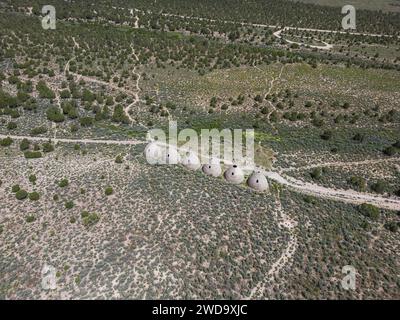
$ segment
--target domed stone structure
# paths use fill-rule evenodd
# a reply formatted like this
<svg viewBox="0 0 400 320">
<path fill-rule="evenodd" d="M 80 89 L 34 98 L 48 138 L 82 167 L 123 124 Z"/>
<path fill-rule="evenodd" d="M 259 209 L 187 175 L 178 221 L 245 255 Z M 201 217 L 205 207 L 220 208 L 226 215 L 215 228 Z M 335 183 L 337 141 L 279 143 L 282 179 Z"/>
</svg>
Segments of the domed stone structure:
<svg viewBox="0 0 400 320">
<path fill-rule="evenodd" d="M 229 169 L 225 171 L 224 176 L 226 180 L 230 183 L 235 184 L 241 184 L 244 180 L 244 173 L 241 168 L 240 168 L 236 165 L 232 165 Z"/>
<path fill-rule="evenodd" d="M 253 172 L 253 174 L 248 178 L 247 183 L 248 186 L 253 189 L 261 192 L 266 191 L 270 188 L 269 187 L 268 181 L 265 176 L 265 175 L 260 172 Z"/>
<path fill-rule="evenodd" d="M 180 156 L 175 146 L 169 145 L 167 147 L 166 145 L 166 150 L 165 163 L 168 164 L 175 165 L 179 163 L 180 161 Z"/>
<path fill-rule="evenodd" d="M 187 169 L 195 171 L 199 169 L 200 169 L 201 165 L 200 161 L 196 153 L 194 152 L 187 152 L 185 156 L 183 157 L 182 162 L 182 163 Z"/>
<path fill-rule="evenodd" d="M 219 177 L 221 175 L 222 171 L 222 169 L 219 161 L 217 160 L 211 160 L 208 164 L 204 164 L 202 168 L 203 173 L 209 176 L 215 177 Z"/>
<path fill-rule="evenodd" d="M 160 164 L 162 163 L 164 158 L 165 158 L 165 148 L 162 147 L 155 141 L 150 143 L 145 147 L 144 154 L 148 163 L 152 165 Z"/>
</svg>

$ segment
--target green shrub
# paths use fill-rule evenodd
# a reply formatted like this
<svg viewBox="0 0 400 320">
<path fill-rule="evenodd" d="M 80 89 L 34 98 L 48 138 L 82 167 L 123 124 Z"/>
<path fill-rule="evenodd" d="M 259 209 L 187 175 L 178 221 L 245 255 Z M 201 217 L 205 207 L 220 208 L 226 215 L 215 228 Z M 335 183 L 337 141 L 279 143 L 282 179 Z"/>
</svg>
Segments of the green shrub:
<svg viewBox="0 0 400 320">
<path fill-rule="evenodd" d="M 72 119 L 77 119 L 79 115 L 78 109 L 75 107 L 71 107 L 68 112 L 68 114 L 67 112 L 69 118 Z"/>
<path fill-rule="evenodd" d="M 30 144 L 29 140 L 25 139 L 23 139 L 20 143 L 20 151 L 25 151 L 29 149 L 30 145 Z"/>
<path fill-rule="evenodd" d="M 115 160 L 115 163 L 119 164 L 123 163 L 123 159 L 122 155 L 118 155 Z"/>
<path fill-rule="evenodd" d="M 312 204 L 316 204 L 317 201 L 316 200 L 314 197 L 307 195 L 303 197 L 303 200 L 307 203 Z"/>
<path fill-rule="evenodd" d="M 397 153 L 397 149 L 393 146 L 391 146 L 387 147 L 387 148 L 383 150 L 384 154 L 388 156 L 393 156 Z"/>
<path fill-rule="evenodd" d="M 106 99 L 106 105 L 108 106 L 112 106 L 114 104 L 114 100 L 112 96 L 108 96 Z"/>
<path fill-rule="evenodd" d="M 31 192 L 33 193 L 29 193 L 29 198 L 31 201 L 35 201 L 39 200 L 40 196 L 37 192 Z"/>
<path fill-rule="evenodd" d="M 68 209 L 72 209 L 74 206 L 74 202 L 72 201 L 67 201 L 65 204 L 65 208 Z"/>
<path fill-rule="evenodd" d="M 12 187 L 12 192 L 15 193 L 16 193 L 21 190 L 19 185 L 15 185 L 13 186 Z"/>
<path fill-rule="evenodd" d="M 380 209 L 375 206 L 371 204 L 367 204 L 365 203 L 359 206 L 359 211 L 365 216 L 373 220 L 378 220 L 380 216 Z"/>
<path fill-rule="evenodd" d="M 0 89 L 0 108 L 3 109 L 1 108 L 11 107 L 11 108 L 19 106 L 18 105 L 18 100 L 17 98 L 12 96 Z M 17 79 L 18 81 L 18 78 Z"/>
<path fill-rule="evenodd" d="M 13 141 L 10 137 L 6 137 L 8 138 L 5 138 L 1 140 L 0 141 L 0 145 L 3 147 L 9 147 L 13 142 Z"/>
<path fill-rule="evenodd" d="M 358 190 L 363 192 L 366 191 L 367 187 L 367 180 L 362 177 L 356 176 L 352 176 L 348 181 L 349 185 L 350 184 Z"/>
<path fill-rule="evenodd" d="M 37 159 L 42 157 L 42 153 L 39 151 L 26 151 L 24 154 L 25 158 L 28 159 Z"/>
<path fill-rule="evenodd" d="M 18 118 L 20 117 L 20 113 L 19 113 L 18 109 L 14 109 L 6 108 L 8 109 L 4 109 L 4 113 L 5 115 L 9 115 L 11 118 L 16 119 L 14 118 Z"/>
<path fill-rule="evenodd" d="M 88 213 L 87 211 L 83 211 L 81 215 L 82 219 L 82 222 L 84 226 L 88 227 L 93 225 L 97 223 L 100 219 L 100 217 L 95 213 Z"/>
<path fill-rule="evenodd" d="M 316 168 L 310 173 L 310 177 L 311 176 L 313 180 L 317 180 L 321 179 L 322 175 L 322 169 L 320 168 Z"/>
<path fill-rule="evenodd" d="M 112 117 L 112 121 L 122 123 L 129 124 L 129 119 L 125 113 L 125 112 L 122 106 L 121 105 L 117 105 L 114 109 L 114 111 Z"/>
<path fill-rule="evenodd" d="M 29 177 L 29 181 L 33 184 L 35 184 L 36 180 L 37 182 L 37 177 L 34 175 L 30 175 Z"/>
<path fill-rule="evenodd" d="M 38 135 L 47 133 L 48 129 L 46 128 L 48 127 L 42 126 L 34 128 L 31 130 L 31 134 L 34 135 Z"/>
<path fill-rule="evenodd" d="M 72 124 L 70 128 L 71 133 L 77 132 L 79 130 L 79 126 L 76 124 Z"/>
<path fill-rule="evenodd" d="M 7 125 L 7 129 L 9 130 L 13 130 L 17 128 L 17 123 L 13 122 L 9 122 Z"/>
<path fill-rule="evenodd" d="M 35 221 L 36 221 L 36 217 L 32 215 L 30 215 L 26 217 L 26 221 L 27 223 L 31 223 Z"/>
<path fill-rule="evenodd" d="M 65 119 L 64 115 L 61 113 L 59 108 L 54 106 L 50 107 L 49 107 L 46 112 L 47 118 L 50 122 L 51 121 L 58 123 L 63 122 Z"/>
<path fill-rule="evenodd" d="M 271 120 L 269 121 L 275 123 L 279 120 L 280 116 L 280 114 L 278 112 L 274 111 L 270 114 L 269 120 Z"/>
<path fill-rule="evenodd" d="M 113 188 L 111 187 L 107 187 L 105 190 L 105 195 L 108 196 L 112 195 L 113 193 Z"/>
<path fill-rule="evenodd" d="M 56 97 L 54 93 L 47 85 L 42 79 L 41 81 L 39 81 L 36 87 L 39 93 L 39 97 L 41 98 L 48 99 L 55 99 L 55 97 Z"/>
<path fill-rule="evenodd" d="M 43 151 L 43 152 L 48 153 L 53 152 L 55 150 L 54 146 L 51 142 L 47 142 L 42 145 Z"/>
<path fill-rule="evenodd" d="M 28 193 L 24 190 L 18 190 L 20 191 L 16 192 L 16 196 L 17 200 L 23 200 L 27 198 L 28 197 Z"/>
<path fill-rule="evenodd" d="M 306 109 L 307 108 L 311 108 L 312 106 L 312 102 L 310 101 L 306 101 L 305 104 Z"/>
<path fill-rule="evenodd" d="M 399 227 L 398 223 L 391 221 L 393 222 L 389 222 L 385 224 L 385 228 L 390 231 L 395 233 L 396 232 L 398 231 Z"/>
<path fill-rule="evenodd" d="M 87 211 L 83 211 L 81 214 L 81 218 L 83 219 L 89 216 L 89 212 Z"/>
<path fill-rule="evenodd" d="M 94 121 L 94 118 L 90 117 L 83 117 L 79 119 L 80 123 L 81 126 L 86 127 L 93 125 Z"/>
<path fill-rule="evenodd" d="M 60 98 L 62 99 L 66 99 L 70 98 L 71 94 L 69 90 L 66 89 L 66 90 L 61 91 L 60 94 Z"/>
<path fill-rule="evenodd" d="M 385 192 L 386 188 L 386 183 L 384 181 L 380 180 L 378 181 L 371 186 L 371 189 L 377 193 L 379 193 L 381 194 Z"/>
<path fill-rule="evenodd" d="M 82 93 L 82 101 L 91 102 L 93 102 L 94 101 L 96 97 L 90 90 L 86 89 L 84 89 Z"/>
<path fill-rule="evenodd" d="M 368 221 L 364 221 L 361 223 L 361 227 L 365 230 L 370 230 L 371 228 L 370 223 Z"/>
<path fill-rule="evenodd" d="M 324 120 L 320 118 L 316 118 L 312 120 L 312 124 L 317 127 L 322 127 L 324 124 Z"/>
<path fill-rule="evenodd" d="M 255 96 L 254 99 L 256 102 L 262 103 L 263 101 L 263 97 L 259 94 Z"/>
<path fill-rule="evenodd" d="M 58 182 L 58 186 L 62 188 L 67 187 L 69 185 L 69 181 L 68 180 L 64 178 L 65 179 L 63 179 Z"/>
</svg>

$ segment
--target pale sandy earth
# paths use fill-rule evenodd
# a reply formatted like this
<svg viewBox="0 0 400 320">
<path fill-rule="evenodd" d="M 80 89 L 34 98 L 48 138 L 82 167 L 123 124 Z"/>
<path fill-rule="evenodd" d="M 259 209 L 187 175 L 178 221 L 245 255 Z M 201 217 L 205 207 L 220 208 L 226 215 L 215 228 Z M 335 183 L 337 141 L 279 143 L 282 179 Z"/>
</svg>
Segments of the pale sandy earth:
<svg viewBox="0 0 400 320">
<path fill-rule="evenodd" d="M 126 114 L 131 122 L 132 124 L 135 120 L 132 117 L 131 112 L 130 112 L 133 106 L 134 106 L 140 101 L 139 94 L 139 93 L 141 90 L 139 86 L 139 83 L 141 78 L 141 74 L 136 71 L 136 67 L 137 69 L 136 65 L 133 70 L 133 72 L 137 77 L 137 79 L 135 85 L 136 92 L 133 94 L 134 98 L 134 101 L 129 105 L 124 108 L 124 110 Z M 139 59 L 135 52 L 135 51 L 132 45 L 131 44 L 132 54 L 137 62 Z"/>
<path fill-rule="evenodd" d="M 282 206 L 280 195 L 256 194 L 243 187 L 228 186 L 221 178 L 216 182 L 198 173 L 184 171 L 181 167 L 151 167 L 145 163 L 141 152 L 132 152 L 131 148 L 143 147 L 144 141 L 135 140 L 77 139 L 57 138 L 55 129 L 53 142 L 57 144 L 82 144 L 97 150 L 88 156 L 73 155 L 68 151 L 28 162 L 20 153 L 11 159 L 7 156 L 0 158 L 2 176 L 0 224 L 6 228 L 0 243 L 0 252 L 3 258 L 2 267 L 7 273 L 2 277 L 7 298 L 135 298 L 161 298 L 165 297 L 186 298 L 189 292 L 193 292 L 191 298 L 209 297 L 216 293 L 222 296 L 228 292 L 237 298 L 263 298 L 273 282 L 281 278 L 281 270 L 291 264 L 299 244 L 297 233 L 298 222 L 294 216 L 286 213 Z M 269 179 L 299 193 L 356 205 L 367 202 L 385 209 L 400 210 L 400 199 L 353 191 L 329 188 L 290 177 L 286 173 L 320 167 L 344 167 L 393 162 L 399 162 L 397 158 L 348 162 L 339 161 L 314 163 L 299 167 L 293 167 L 264 172 Z M 70 59 L 63 70 L 83 80 L 101 85 L 134 97 L 134 101 L 123 109 L 133 123 L 130 111 L 139 101 L 141 75 L 135 66 L 132 72 L 138 77 L 133 90 L 119 87 L 111 83 L 69 72 Z M 56 291 L 43 291 L 40 287 L 40 269 L 45 264 L 54 265 L 59 273 Z M 12 185 L 17 183 L 29 191 L 36 190 L 42 195 L 37 203 L 27 201 L 18 202 L 10 191 Z M 98 213 L 101 222 L 89 228 L 82 226 L 79 214 L 84 210 Z M 123 154 L 124 164 L 115 164 L 113 151 L 105 154 L 104 147 L 115 148 Z M 12 135 L 12 139 L 19 141 L 25 139 L 36 142 L 47 142 L 50 138 Z M 56 104 L 61 107 L 57 80 L 49 84 L 56 94 Z M 284 69 L 283 65 L 278 77 L 271 79 L 267 94 L 272 92 L 275 82 L 280 80 Z M 63 190 L 55 182 L 67 177 L 71 184 Z M 26 178 L 33 172 L 38 176 L 38 183 L 33 187 Z M 63 203 L 73 198 L 75 207 L 66 213 Z M 217 202 L 215 189 L 226 196 L 226 203 Z M 112 184 L 115 193 L 107 198 L 104 194 L 104 189 Z M 37 220 L 31 224 L 24 222 L 27 215 L 34 215 Z M 248 279 L 238 272 L 245 263 Z M 258 272 L 264 276 L 259 282 L 251 278 Z M 297 29 L 308 31 L 338 33 L 330 30 Z M 281 32 L 292 28 L 286 27 L 273 34 L 280 39 Z M 326 42 L 324 46 L 313 46 L 320 49 L 332 49 Z M 371 239 L 370 248 L 379 240 L 377 236 Z M 196 291 L 200 283 L 205 285 L 202 292 Z M 60 201 L 52 200 L 55 193 L 60 195 Z M 136 15 L 135 28 L 139 28 L 139 20 Z M 134 60 L 139 60 L 131 45 Z M 276 28 L 274 26 L 250 24 L 256 26 Z M 233 279 L 223 279 L 227 272 Z M 74 47 L 80 48 L 73 36 Z M 224 260 L 229 251 L 229 264 Z M 204 20 L 201 18 L 180 16 L 186 18 Z M 81 187 L 87 190 L 83 195 L 80 191 Z M 77 218 L 75 223 L 70 222 L 71 217 Z M 249 173 L 255 168 L 245 168 Z M 229 283 L 218 282 L 222 279 Z"/>
<path fill-rule="evenodd" d="M 88 155 L 64 150 L 70 141 L 58 141 L 57 152 L 40 159 L 28 161 L 19 153 L 9 162 L 10 156 L 0 157 L 0 166 L 3 178 L 0 199 L 4 205 L 0 209 L 0 224 L 5 228 L 1 235 L 0 250 L 2 256 L 3 284 L 7 284 L 6 298 L 87 298 L 203 298 L 219 296 L 227 292 L 237 298 L 265 298 L 277 286 L 285 282 L 282 272 L 291 266 L 299 245 L 297 217 L 283 210 L 279 194 L 255 193 L 243 186 L 231 186 L 222 179 L 209 178 L 198 172 L 189 171 L 179 166 L 148 166 L 136 145 L 92 143 L 87 141 Z M 58 273 L 56 291 L 41 290 L 41 270 L 44 264 L 54 266 Z M 17 183 L 29 192 L 36 190 L 42 195 L 38 202 L 16 201 L 10 187 Z M 85 210 L 98 213 L 101 221 L 89 228 L 82 226 L 80 213 Z M 59 188 L 56 182 L 64 178 L 70 180 L 67 188 Z M 113 186 L 114 194 L 106 198 L 103 190 L 108 186 Z M 73 209 L 65 210 L 64 202 L 72 199 L 75 204 Z M 32 185 L 27 178 L 33 172 L 38 178 L 36 185 Z M 125 162 L 121 164 L 115 164 L 115 154 L 122 154 Z M 25 221 L 27 215 L 35 215 L 36 221 L 30 224 Z M 370 247 L 380 238 L 371 238 Z M 243 278 L 240 270 L 247 270 L 247 275 Z M 55 194 L 59 194 L 60 200 L 52 200 Z M 71 217 L 77 218 L 75 223 L 70 222 Z"/>
<path fill-rule="evenodd" d="M 282 253 L 280 257 L 273 263 L 267 274 L 265 278 L 261 281 L 252 289 L 250 294 L 249 299 L 261 299 L 265 296 L 265 292 L 266 292 L 269 285 L 269 281 L 273 281 L 279 279 L 279 273 L 283 267 L 288 266 L 292 260 L 293 256 L 296 252 L 298 239 L 296 233 L 296 227 L 298 222 L 293 218 L 286 214 L 283 209 L 280 198 L 279 192 L 275 201 L 275 209 L 274 214 L 277 215 L 279 225 L 282 227 L 287 229 L 289 234 L 289 239 L 285 249 Z"/>
<path fill-rule="evenodd" d="M 286 229 L 278 215 L 268 215 L 275 210 L 264 200 L 266 195 L 254 195 L 250 198 L 245 188 L 227 186 L 223 179 L 217 179 L 211 187 L 211 178 L 175 167 L 152 167 L 143 162 L 143 156 L 131 152 L 125 146 L 117 146 L 126 160 L 126 164 L 116 164 L 113 157 L 97 154 L 110 147 L 98 145 L 96 153 L 90 150 L 87 156 L 65 153 L 60 148 L 60 155 L 51 154 L 41 159 L 28 161 L 19 155 L 11 163 L 6 156 L 0 159 L 3 182 L 1 196 L 0 223 L 4 228 L 0 249 L 2 256 L 3 284 L 8 284 L 6 298 L 127 298 L 155 298 L 170 297 L 183 298 L 191 292 L 191 298 L 210 297 L 228 292 L 242 298 L 252 288 L 251 277 L 241 278 L 239 266 L 252 260 L 253 266 L 248 272 L 268 273 L 279 252 L 285 250 L 285 243 L 279 237 L 287 238 Z M 59 273 L 56 291 L 41 290 L 41 271 L 44 264 L 54 266 Z M 37 190 L 41 196 L 39 201 L 16 201 L 10 187 L 16 183 L 28 191 Z M 88 228 L 82 225 L 80 215 L 83 210 L 97 213 L 100 217 L 98 224 Z M 39 178 L 35 186 L 28 182 L 27 177 L 32 172 Z M 67 177 L 70 185 L 65 188 L 58 187 L 56 182 Z M 104 189 L 108 186 L 113 186 L 114 194 L 108 198 L 104 194 Z M 72 199 L 75 204 L 73 209 L 65 210 L 64 202 Z M 231 280 L 220 281 L 226 273 L 225 267 L 230 268 Z M 216 201 L 219 192 L 225 193 L 227 203 Z M 30 224 L 24 221 L 27 215 L 35 215 L 36 221 Z M 229 252 L 230 262 L 222 258 Z M 57 201 L 53 200 L 55 193 L 61 198 Z M 263 260 L 253 260 L 254 254 Z M 70 222 L 71 217 L 77 218 L 75 223 Z"/>
</svg>

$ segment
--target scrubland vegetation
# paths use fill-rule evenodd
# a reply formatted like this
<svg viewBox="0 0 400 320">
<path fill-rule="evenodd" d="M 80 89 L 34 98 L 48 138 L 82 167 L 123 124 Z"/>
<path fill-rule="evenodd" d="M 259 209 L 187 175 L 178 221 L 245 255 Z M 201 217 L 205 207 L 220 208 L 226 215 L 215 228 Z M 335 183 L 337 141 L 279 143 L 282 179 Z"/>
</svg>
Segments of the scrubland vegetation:
<svg viewBox="0 0 400 320">
<path fill-rule="evenodd" d="M 257 147 L 257 164 L 285 177 L 315 186 L 358 193 L 389 201 L 400 200 L 400 13 L 359 10 L 357 32 L 385 34 L 381 37 L 289 29 L 282 32 L 282 40 L 273 35 L 286 26 L 340 31 L 341 14 L 337 7 L 325 7 L 289 1 L 231 1 L 140 0 L 96 1 L 95 7 L 83 2 L 52 1 L 57 10 L 57 30 L 43 30 L 40 21 L 42 1 L 0 1 L 0 232 L 0 298 L 14 299 L 39 298 L 117 299 L 128 298 L 244 299 L 248 298 L 291 299 L 394 299 L 399 297 L 398 276 L 399 212 L 385 209 L 367 202 L 336 201 L 298 192 L 275 181 L 270 181 L 270 193 L 256 193 L 242 185 L 228 185 L 222 178 L 210 178 L 199 172 L 190 172 L 181 166 L 149 166 L 143 156 L 146 132 L 152 128 L 167 129 L 168 120 L 176 120 L 180 129 L 254 128 Z M 353 264 L 360 276 L 356 291 L 346 291 L 340 287 L 341 267 Z M 44 264 L 52 264 L 58 271 L 56 291 L 42 291 L 40 271 Z M 332 50 L 319 50 L 310 46 L 331 43 Z M 283 39 L 299 41 L 302 45 L 291 45 Z"/>
</svg>

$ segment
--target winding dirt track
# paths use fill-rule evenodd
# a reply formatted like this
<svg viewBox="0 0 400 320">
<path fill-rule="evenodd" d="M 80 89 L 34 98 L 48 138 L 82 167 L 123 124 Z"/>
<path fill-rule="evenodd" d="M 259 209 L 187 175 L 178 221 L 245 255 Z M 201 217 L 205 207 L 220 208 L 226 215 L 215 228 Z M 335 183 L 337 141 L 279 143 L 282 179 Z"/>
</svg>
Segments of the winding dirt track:
<svg viewBox="0 0 400 320">
<path fill-rule="evenodd" d="M 262 280 L 252 289 L 248 298 L 246 299 L 261 299 L 265 296 L 265 292 L 268 288 L 269 282 L 279 277 L 279 273 L 283 268 L 293 261 L 293 257 L 297 249 L 298 245 L 298 238 L 296 232 L 296 227 L 298 224 L 298 222 L 285 213 L 282 207 L 280 197 L 280 193 L 279 191 L 275 201 L 275 206 L 276 210 L 273 214 L 277 216 L 278 222 L 280 227 L 287 229 L 289 235 L 289 239 L 285 249 L 277 260 L 273 263 L 271 267 Z"/>
<path fill-rule="evenodd" d="M 400 210 L 400 198 L 396 197 L 385 197 L 368 193 L 363 193 L 352 190 L 334 189 L 325 187 L 315 184 L 306 182 L 287 176 L 282 175 L 280 172 L 274 171 L 269 171 L 264 168 L 257 166 L 257 170 L 262 172 L 270 181 L 274 181 L 289 188 L 290 189 L 303 194 L 321 198 L 329 199 L 357 205 L 365 203 L 369 203 L 381 208 L 395 211 Z M 240 166 L 246 174 L 251 174 L 256 169 L 254 164 L 248 165 L 244 164 Z M 220 158 L 215 158 L 227 166 L 231 166 L 233 163 Z M 177 149 L 181 154 L 192 151 L 191 150 L 182 147 Z M 381 160 L 377 160 L 373 163 L 387 162 L 389 159 L 383 159 Z M 198 154 L 201 159 L 205 159 L 210 158 L 206 155 Z M 159 142 L 159 146 L 163 148 L 167 147 L 167 144 Z M 348 161 L 347 165 L 352 165 L 352 163 Z M 323 164 L 318 164 L 322 167 L 326 165 Z M 359 161 L 354 163 L 359 164 Z"/>
<path fill-rule="evenodd" d="M 282 76 L 285 66 L 286 65 L 282 65 L 280 72 L 277 78 L 273 78 L 270 83 L 270 85 L 267 93 L 266 94 L 267 97 L 272 92 L 275 82 L 280 80 Z M 271 110 L 268 114 L 267 117 L 269 120 L 271 116 L 274 111 L 276 111 L 276 108 L 274 104 L 269 100 L 267 100 L 271 108 Z M 274 124 L 273 126 L 275 130 L 276 131 L 277 131 Z"/>
<path fill-rule="evenodd" d="M 279 39 L 283 39 L 285 41 L 290 44 L 296 44 L 300 46 L 303 46 L 304 44 L 300 42 L 297 42 L 286 39 L 280 34 L 285 31 L 291 29 L 289 28 L 284 28 L 273 33 L 273 35 Z M 323 50 L 331 50 L 333 47 L 334 46 L 326 42 L 320 40 L 320 42 L 324 44 L 323 46 L 313 45 L 307 45 L 308 47 Z"/>
<path fill-rule="evenodd" d="M 290 172 L 302 170 L 307 170 L 322 167 L 347 167 L 352 166 L 350 167 L 361 165 L 370 165 L 382 163 L 393 162 L 400 162 L 400 158 L 396 157 L 395 158 L 379 159 L 367 160 L 351 162 L 331 162 L 318 164 L 314 164 L 295 168 L 285 168 L 278 171 L 281 172 Z"/>
<path fill-rule="evenodd" d="M 134 97 L 134 101 L 129 105 L 123 108 L 132 125 L 135 120 L 134 120 L 129 112 L 130 109 L 140 101 L 139 94 L 138 94 L 141 90 L 139 84 L 141 78 L 141 74 L 136 71 L 136 66 L 134 67 L 133 72 L 137 77 L 136 81 L 135 86 L 136 91 L 132 91 L 124 88 L 121 88 L 109 82 L 103 81 L 93 77 L 83 76 L 79 74 L 71 72 L 69 69 L 70 67 L 70 62 L 75 58 L 71 58 L 66 64 L 64 70 L 64 74 L 68 73 L 73 75 L 77 77 L 77 79 L 82 79 L 88 82 L 96 83 L 103 86 L 106 86 L 112 89 L 122 92 L 126 94 Z M 137 62 L 139 59 L 131 43 L 132 54 Z M 72 37 L 74 43 L 74 47 L 79 49 L 79 45 L 76 41 L 74 37 Z M 139 20 L 137 17 L 137 24 Z M 55 91 L 58 92 L 58 90 Z"/>
<path fill-rule="evenodd" d="M 335 200 L 353 204 L 370 203 L 378 207 L 393 210 L 400 210 L 400 199 L 396 198 L 387 198 L 371 194 L 358 192 L 351 190 L 332 189 L 298 180 L 281 174 L 284 171 L 290 171 L 293 169 L 282 170 L 279 172 L 266 171 L 264 168 L 264 173 L 270 180 L 275 181 L 295 191 L 312 196 Z M 72 139 L 60 138 L 2 135 L 0 133 L 0 138 L 10 137 L 15 140 L 27 139 L 33 141 L 46 141 L 51 140 L 55 142 L 68 143 L 98 144 L 119 145 L 131 145 L 144 144 L 144 141 L 130 140 L 108 140 L 86 139 Z M 127 111 L 139 100 L 138 94 L 139 89 L 140 74 L 136 74 L 136 68 L 134 72 L 138 77 L 136 84 L 136 92 L 118 87 L 110 83 L 93 78 L 70 73 L 89 82 L 94 82 L 116 89 L 114 90 L 122 91 L 130 95 L 136 97 L 134 103 L 128 106 Z M 286 30 L 291 29 L 306 31 L 334 33 L 347 33 L 349 32 L 303 28 L 285 27 Z M 211 19 L 181 16 L 167 13 L 163 13 L 164 16 L 175 16 L 183 18 L 194 19 L 208 21 L 216 21 Z M 308 166 L 309 168 L 318 167 L 339 165 L 339 163 L 327 163 Z M 240 23 L 238 24 L 272 28 L 278 28 L 276 26 L 246 23 Z M 385 37 L 388 35 L 380 35 L 357 33 L 350 33 L 356 35 Z M 271 92 L 274 82 L 282 76 L 283 69 L 282 67 L 279 77 L 271 81 L 269 92 Z M 389 161 L 393 161 L 388 159 L 374 160 L 374 163 Z M 66 65 L 64 72 L 69 72 L 69 64 L 70 60 Z M 74 47 L 79 47 L 79 44 L 73 38 Z M 251 167 L 243 168 L 249 172 L 255 169 Z M 139 60 L 132 47 L 133 54 L 136 60 Z M 239 23 L 233 21 L 229 23 Z M 351 163 L 346 163 L 346 165 L 351 165 Z M 136 12 L 141 10 L 134 9 Z"/>
<path fill-rule="evenodd" d="M 317 29 L 313 28 L 307 28 L 288 26 L 282 26 L 265 24 L 242 22 L 232 21 L 228 20 L 224 20 L 223 23 L 237 24 L 242 26 L 246 26 L 268 28 L 282 28 L 286 30 L 291 30 L 306 31 L 320 33 L 342 34 L 346 34 L 358 36 L 381 37 L 396 37 L 400 40 L 400 36 L 396 36 L 384 34 L 363 33 L 357 32 L 352 32 L 336 30 Z M 218 20 L 200 17 L 179 15 L 177 14 L 165 13 L 160 14 L 164 16 L 176 17 L 184 19 L 191 19 L 200 21 L 219 22 Z"/>
<path fill-rule="evenodd" d="M 129 105 L 124 108 L 124 111 L 125 113 L 128 117 L 132 125 L 134 121 L 135 121 L 130 114 L 130 109 L 140 101 L 139 94 L 138 94 L 141 90 L 139 86 L 139 83 L 141 78 L 141 74 L 136 71 L 136 67 L 137 69 L 136 65 L 133 70 L 133 74 L 135 74 L 137 78 L 135 84 L 136 92 L 133 93 L 134 101 Z M 137 62 L 139 61 L 139 59 L 134 49 L 132 44 L 131 43 L 132 54 Z"/>
<path fill-rule="evenodd" d="M 392 210 L 400 210 L 400 199 L 395 197 L 385 197 L 367 193 L 363 193 L 352 190 L 335 189 L 329 188 L 295 179 L 296 178 L 281 175 L 279 172 L 267 171 L 264 168 L 263 172 L 267 178 L 298 192 L 316 197 L 324 198 L 347 203 L 356 204 L 369 203 L 381 208 Z M 71 143 L 94 144 L 119 145 L 125 145 L 129 146 L 136 145 L 145 144 L 145 141 L 135 140 L 115 140 L 93 139 L 78 139 L 58 138 L 54 139 L 49 137 L 38 137 L 26 136 L 6 135 L 0 134 L 0 140 L 9 137 L 14 140 L 20 140 L 27 139 L 31 141 L 44 142 L 51 140 L 56 143 Z M 243 169 L 248 172 L 254 171 L 254 167 L 244 167 Z M 389 161 L 389 159 L 374 160 L 374 163 L 385 162 Z M 347 165 L 351 165 L 352 163 L 348 161 Z M 318 164 L 318 166 L 326 166 L 323 164 Z M 360 162 L 356 162 L 356 164 L 360 164 Z"/>
<path fill-rule="evenodd" d="M 22 136 L 10 135 L 4 135 L 0 134 L 0 139 L 5 139 L 3 138 L 9 137 L 14 140 L 21 140 L 26 139 L 30 141 L 39 142 L 47 142 L 50 140 L 55 143 L 71 143 L 80 144 L 78 143 L 87 144 L 95 144 L 118 145 L 135 145 L 144 144 L 144 142 L 136 140 L 116 140 L 94 139 L 74 139 L 62 138 L 40 137 L 26 136 L 20 135 Z"/>
<path fill-rule="evenodd" d="M 252 23 L 239 22 L 235 21 L 224 20 L 223 23 L 237 24 L 243 26 L 257 27 L 275 29 L 279 28 L 280 29 L 272 34 L 278 39 L 282 39 L 290 44 L 296 44 L 301 46 L 305 45 L 303 43 L 299 42 L 292 41 L 284 38 L 281 33 L 288 30 L 292 30 L 312 32 L 318 33 L 341 34 L 347 34 L 357 36 L 380 37 L 395 37 L 400 40 L 400 36 L 395 36 L 383 34 L 364 33 L 335 30 L 316 29 L 312 28 L 306 28 L 287 26 L 282 27 L 275 25 L 262 24 Z M 217 20 L 213 19 L 199 17 L 189 16 L 167 13 L 160 14 L 167 17 L 176 17 L 184 19 L 191 19 L 200 21 L 217 22 Z M 319 40 L 325 45 L 307 45 L 308 47 L 317 49 L 322 50 L 331 50 L 333 47 L 333 45 L 326 42 Z"/>
<path fill-rule="evenodd" d="M 394 161 L 400 161 L 400 158 L 389 158 L 391 159 L 373 160 L 369 160 L 357 162 L 337 162 L 317 164 L 296 168 L 281 169 L 277 172 L 268 171 L 261 169 L 268 179 L 276 182 L 298 192 L 316 197 L 324 198 L 353 204 L 370 203 L 378 207 L 393 210 L 400 210 L 400 198 L 388 198 L 366 193 L 361 193 L 351 190 L 340 190 L 328 188 L 298 180 L 292 177 L 284 176 L 284 172 L 328 166 L 345 166 L 384 163 Z M 259 299 L 263 297 L 269 282 L 278 276 L 283 267 L 292 262 L 294 254 L 298 246 L 298 239 L 296 233 L 297 221 L 285 214 L 280 201 L 279 193 L 276 199 L 276 215 L 281 227 L 286 228 L 290 236 L 290 240 L 281 255 L 273 264 L 263 280 L 258 283 L 251 291 L 249 299 Z M 123 145 L 130 146 L 134 145 L 145 144 L 145 141 L 131 140 L 77 139 L 40 137 L 7 135 L 0 134 L 1 139 L 9 137 L 15 140 L 27 139 L 31 141 L 44 142 L 51 140 L 56 143 L 75 143 L 90 144 Z M 136 90 L 132 91 L 115 86 L 111 83 L 73 73 L 70 73 L 84 80 L 101 84 L 126 93 L 134 97 L 134 102 L 124 108 L 125 112 L 131 121 L 134 122 L 128 111 L 139 102 L 139 89 L 140 74 L 136 72 L 136 65 L 132 72 L 137 75 Z M 275 37 L 282 39 L 289 43 L 298 43 L 285 39 L 280 35 L 283 31 L 292 29 L 304 31 L 347 34 L 347 32 L 303 28 L 285 27 L 273 33 Z M 251 26 L 271 28 L 279 28 L 278 26 L 224 21 L 225 22 Z M 285 66 L 283 66 L 278 77 L 271 80 L 268 92 L 269 95 L 274 88 L 274 83 L 281 78 Z M 181 16 L 167 13 L 163 13 L 164 16 L 174 16 L 189 19 L 205 20 L 210 22 L 215 20 L 202 18 Z M 331 50 L 333 46 L 325 42 L 321 41 L 325 46 L 314 46 L 310 45 L 310 47 L 324 50 Z M 379 35 L 355 33 L 350 34 L 368 36 L 387 37 L 387 35 Z M 69 72 L 69 66 L 72 59 L 67 62 L 63 73 Z M 137 62 L 139 60 L 132 45 L 131 44 L 132 52 Z M 139 29 L 139 19 L 136 15 L 135 28 Z M 79 49 L 79 45 L 73 37 L 74 47 Z M 253 171 L 254 167 L 243 168 L 249 172 Z M 58 94 L 56 100 L 58 105 L 60 105 L 60 98 Z M 133 16 L 133 10 L 140 11 L 136 9 L 129 9 Z"/>
<path fill-rule="evenodd" d="M 400 210 L 400 199 L 393 197 L 384 197 L 372 194 L 358 192 L 353 190 L 333 189 L 306 182 L 287 176 L 285 177 L 276 172 L 265 172 L 266 176 L 270 179 L 288 187 L 289 188 L 304 194 L 316 197 L 334 200 L 354 204 L 370 203 L 380 208 L 391 210 Z"/>
</svg>

